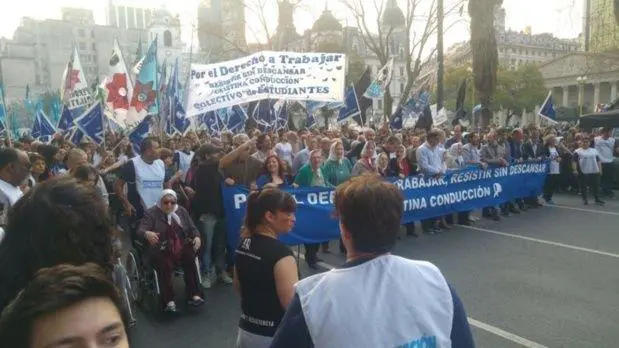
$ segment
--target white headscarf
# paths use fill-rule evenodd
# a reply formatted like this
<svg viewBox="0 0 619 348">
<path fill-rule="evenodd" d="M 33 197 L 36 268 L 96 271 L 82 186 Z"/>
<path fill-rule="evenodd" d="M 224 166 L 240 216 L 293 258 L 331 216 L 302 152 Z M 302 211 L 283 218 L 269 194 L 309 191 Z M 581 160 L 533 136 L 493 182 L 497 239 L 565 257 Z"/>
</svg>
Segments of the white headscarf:
<svg viewBox="0 0 619 348">
<path fill-rule="evenodd" d="M 335 153 L 336 146 L 343 143 L 340 141 L 334 141 L 330 148 L 328 160 L 336 162 L 337 164 L 341 164 L 342 161 L 344 157 L 344 155 L 342 155 L 342 157 L 338 159 Z"/>
<path fill-rule="evenodd" d="M 176 201 L 177 199 L 177 195 L 175 191 L 170 189 L 164 189 L 161 193 L 157 202 L 157 206 L 163 211 L 164 211 L 162 204 L 162 200 L 167 196 L 172 196 Z M 175 204 L 173 209 L 171 213 L 167 214 L 167 221 L 170 226 L 172 223 L 172 219 L 182 228 L 182 224 L 180 218 L 176 213 L 178 209 L 178 204 Z"/>
</svg>

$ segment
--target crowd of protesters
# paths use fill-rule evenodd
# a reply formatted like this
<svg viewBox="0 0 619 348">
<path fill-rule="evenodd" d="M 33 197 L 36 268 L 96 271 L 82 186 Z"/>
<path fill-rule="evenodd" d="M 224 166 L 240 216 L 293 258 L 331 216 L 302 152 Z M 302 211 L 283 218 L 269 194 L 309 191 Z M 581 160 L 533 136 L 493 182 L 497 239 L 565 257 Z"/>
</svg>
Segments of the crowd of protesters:
<svg viewBox="0 0 619 348">
<path fill-rule="evenodd" d="M 391 131 L 386 125 L 377 129 L 343 127 L 336 129 L 261 132 L 257 130 L 234 135 L 226 132 L 218 135 L 190 132 L 185 136 L 146 139 L 137 147 L 119 135 L 109 133 L 101 147 L 87 141 L 74 145 L 57 136 L 49 145 L 25 137 L 5 145 L 0 151 L 0 309 L 7 308 L 2 318 L 13 318 L 16 314 L 10 309 L 31 305 L 21 303 L 29 296 L 46 297 L 27 287 L 31 281 L 44 284 L 66 273 L 93 283 L 78 269 L 52 269 L 59 264 L 90 264 L 108 274 L 127 240 L 141 240 L 151 247 L 153 264 L 163 276 L 161 280 L 163 306 L 168 313 L 177 311 L 171 282 L 174 264 L 183 264 L 184 273 L 191 273 L 192 258 L 198 254 L 202 283 L 198 285 L 186 276 L 187 300 L 193 307 L 204 304 L 203 292 L 197 287 L 210 288 L 217 282 L 237 285 L 243 300 L 238 347 L 263 347 L 272 342 L 254 336 L 273 337 L 286 307 L 296 300 L 293 285 L 298 279 L 292 253 L 265 240 L 257 240 L 269 261 L 265 278 L 270 285 L 264 287 L 251 270 L 251 263 L 246 260 L 249 236 L 262 234 L 272 237 L 290 230 L 294 222 L 294 203 L 284 196 L 261 197 L 261 192 L 288 186 L 338 187 L 356 177 L 403 177 L 419 175 L 437 176 L 469 166 L 506 166 L 511 163 L 533 160 L 550 160 L 549 170 L 542 197 L 546 204 L 554 204 L 553 195 L 557 192 L 580 194 L 584 204 L 605 204 L 603 199 L 612 198 L 615 173 L 614 156 L 619 156 L 619 147 L 608 128 L 586 133 L 575 128 L 555 126 L 543 128 L 534 125 L 513 129 L 494 127 L 466 132 L 459 125 L 449 129 Z M 253 218 L 249 211 L 238 250 L 227 250 L 225 216 L 221 185 L 244 185 L 257 192 L 253 204 L 261 205 Z M 541 206 L 539 197 L 524 197 L 482 210 L 482 217 L 495 220 Z M 458 224 L 469 225 L 479 219 L 468 212 L 459 213 L 420 221 L 421 232 L 432 235 Z M 305 262 L 312 268 L 317 269 L 320 253 L 330 253 L 329 244 L 305 245 Z M 263 330 L 244 312 L 248 309 L 273 313 L 270 330 Z M 278 294 L 266 304 L 251 289 Z M 112 313 L 117 299 L 104 289 L 100 297 L 105 297 Z M 339 251 L 350 252 L 356 244 L 342 238 Z M 407 236 L 417 237 L 416 223 L 405 225 Z M 120 311 L 114 324 L 124 326 L 124 313 Z M 61 309 L 72 304 L 69 300 L 49 307 Z M 85 298 L 92 296 L 90 287 L 84 284 Z M 19 319 L 24 321 L 37 319 L 32 316 Z M 56 296 L 63 296 L 60 284 Z M 0 336 L 9 334 L 0 327 Z"/>
</svg>

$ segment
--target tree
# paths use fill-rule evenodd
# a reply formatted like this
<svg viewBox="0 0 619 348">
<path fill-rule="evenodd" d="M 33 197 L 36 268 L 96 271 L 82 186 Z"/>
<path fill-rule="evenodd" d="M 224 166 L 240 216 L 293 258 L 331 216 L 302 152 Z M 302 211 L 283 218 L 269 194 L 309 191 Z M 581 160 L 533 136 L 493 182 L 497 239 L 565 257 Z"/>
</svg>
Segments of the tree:
<svg viewBox="0 0 619 348">
<path fill-rule="evenodd" d="M 513 116 L 520 114 L 526 109 L 531 110 L 537 105 L 542 104 L 547 95 L 547 90 L 544 85 L 544 80 L 542 75 L 535 64 L 527 64 L 516 70 L 499 69 L 497 76 L 498 80 L 494 100 L 494 110 L 501 108 L 507 112 L 505 122 L 508 125 Z"/>
<path fill-rule="evenodd" d="M 385 65 L 393 54 L 392 40 L 394 35 L 402 30 L 404 37 L 403 58 L 405 62 L 406 82 L 402 95 L 407 95 L 411 92 L 425 62 L 432 57 L 436 47 L 431 45 L 431 38 L 436 34 L 437 26 L 437 5 L 436 0 L 432 0 L 427 9 L 420 5 L 429 3 L 423 0 L 405 0 L 406 5 L 403 10 L 404 20 L 403 28 L 395 28 L 389 25 L 384 25 L 381 20 L 388 0 L 340 0 L 346 7 L 354 18 L 359 29 L 364 43 L 368 50 L 378 59 L 381 66 Z M 393 98 L 387 88 L 384 98 L 384 113 L 385 119 L 391 116 L 393 108 Z M 457 0 L 453 6 L 445 11 L 445 16 L 456 13 L 463 1 Z M 376 22 L 372 22 L 368 13 L 377 14 Z M 402 97 L 399 104 L 404 105 L 407 101 Z M 376 31 L 372 28 L 376 26 Z"/>
<path fill-rule="evenodd" d="M 476 94 L 482 106 L 481 121 L 482 119 L 482 126 L 487 126 L 492 118 L 492 98 L 496 87 L 497 79 L 498 55 L 494 24 L 494 12 L 497 6 L 502 5 L 502 0 L 469 0 L 468 9 L 471 20 L 470 24 L 471 34 L 471 48 L 473 59 L 472 67 Z"/>
<path fill-rule="evenodd" d="M 494 101 L 491 111 L 497 111 L 501 109 L 507 111 L 506 125 L 514 115 L 519 115 L 525 109 L 532 110 L 535 105 L 540 105 L 544 100 L 547 94 L 542 74 L 537 68 L 537 66 L 532 64 L 528 64 L 515 71 L 500 67 L 497 73 L 498 78 L 494 97 Z M 448 110 L 455 110 L 456 100 L 458 91 L 461 81 L 465 79 L 468 81 L 467 86 L 465 105 L 467 105 L 468 112 L 471 112 L 472 108 L 476 104 L 474 91 L 474 87 L 470 82 L 472 79 L 471 66 L 460 66 L 447 69 L 445 77 L 445 105 Z"/>
</svg>

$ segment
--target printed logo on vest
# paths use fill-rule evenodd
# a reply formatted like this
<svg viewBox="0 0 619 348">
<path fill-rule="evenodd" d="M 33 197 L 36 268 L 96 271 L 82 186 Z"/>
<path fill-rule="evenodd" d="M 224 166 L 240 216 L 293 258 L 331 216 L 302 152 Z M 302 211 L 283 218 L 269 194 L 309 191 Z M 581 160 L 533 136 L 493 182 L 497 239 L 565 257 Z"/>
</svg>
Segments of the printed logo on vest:
<svg viewBox="0 0 619 348">
<path fill-rule="evenodd" d="M 153 189 L 157 188 L 161 189 L 163 184 L 163 181 L 157 180 L 146 180 L 142 181 L 142 187 L 148 189 Z"/>
<path fill-rule="evenodd" d="M 436 336 L 424 336 L 420 338 L 405 344 L 397 346 L 396 348 L 436 348 Z"/>
</svg>

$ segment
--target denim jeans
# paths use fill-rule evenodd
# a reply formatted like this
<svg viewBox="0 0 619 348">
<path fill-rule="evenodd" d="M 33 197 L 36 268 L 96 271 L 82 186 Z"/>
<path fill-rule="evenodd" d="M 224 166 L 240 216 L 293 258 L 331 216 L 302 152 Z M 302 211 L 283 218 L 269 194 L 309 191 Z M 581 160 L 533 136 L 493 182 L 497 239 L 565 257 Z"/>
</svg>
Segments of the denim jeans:
<svg viewBox="0 0 619 348">
<path fill-rule="evenodd" d="M 202 214 L 198 222 L 198 227 L 201 233 L 203 242 L 202 269 L 202 273 L 209 273 L 213 265 L 214 264 L 217 275 L 225 269 L 226 235 L 225 224 L 223 218 L 217 218 L 216 216 L 208 214 Z"/>
</svg>

